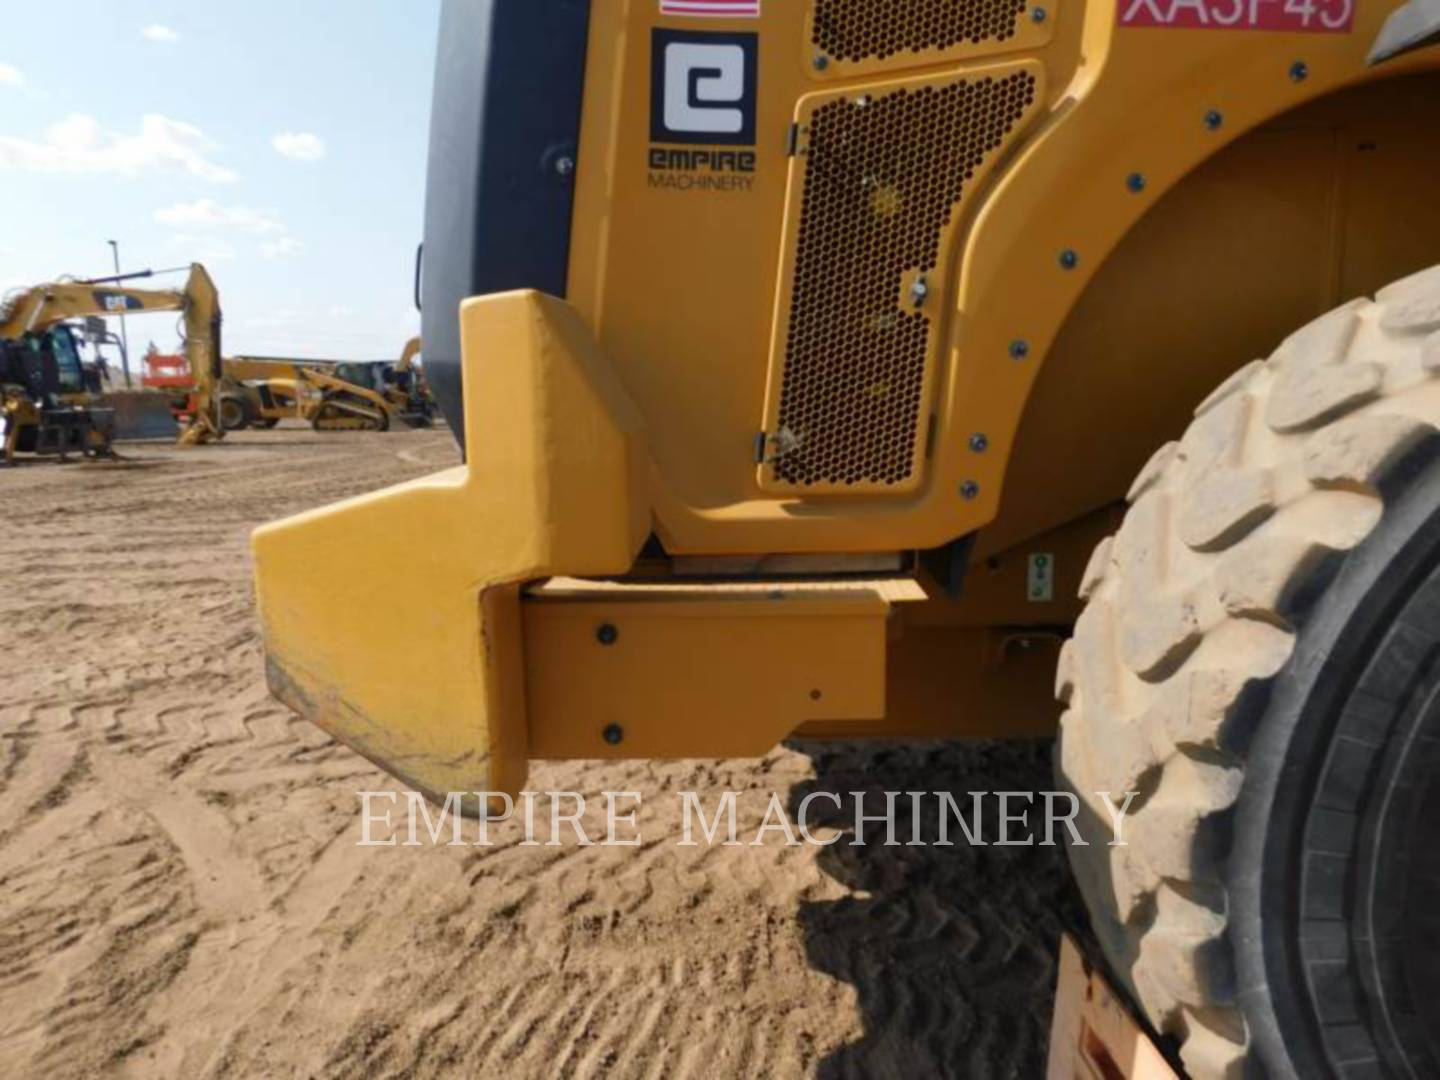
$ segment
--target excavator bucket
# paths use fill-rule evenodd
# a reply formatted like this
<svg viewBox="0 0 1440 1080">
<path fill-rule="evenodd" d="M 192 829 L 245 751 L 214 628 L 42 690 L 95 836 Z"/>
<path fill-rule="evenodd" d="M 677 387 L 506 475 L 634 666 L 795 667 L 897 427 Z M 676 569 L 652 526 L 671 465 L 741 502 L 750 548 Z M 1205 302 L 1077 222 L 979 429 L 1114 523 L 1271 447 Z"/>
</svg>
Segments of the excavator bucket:
<svg viewBox="0 0 1440 1080">
<path fill-rule="evenodd" d="M 118 391 L 102 395 L 100 402 L 103 407 L 114 410 L 114 438 L 121 441 L 174 440 L 179 429 L 166 395 L 147 391 Z"/>
</svg>

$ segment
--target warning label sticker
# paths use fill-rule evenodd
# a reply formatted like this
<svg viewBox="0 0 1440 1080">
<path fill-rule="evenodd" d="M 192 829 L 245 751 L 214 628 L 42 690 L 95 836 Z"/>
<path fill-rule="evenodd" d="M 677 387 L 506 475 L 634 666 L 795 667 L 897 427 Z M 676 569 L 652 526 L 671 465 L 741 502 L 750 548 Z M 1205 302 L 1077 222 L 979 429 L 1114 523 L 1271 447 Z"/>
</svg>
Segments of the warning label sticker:
<svg viewBox="0 0 1440 1080">
<path fill-rule="evenodd" d="M 1353 30 L 1356 0 L 1120 0 L 1118 7 L 1120 26 L 1142 28 L 1207 29 L 1295 32 L 1347 33 Z"/>
</svg>

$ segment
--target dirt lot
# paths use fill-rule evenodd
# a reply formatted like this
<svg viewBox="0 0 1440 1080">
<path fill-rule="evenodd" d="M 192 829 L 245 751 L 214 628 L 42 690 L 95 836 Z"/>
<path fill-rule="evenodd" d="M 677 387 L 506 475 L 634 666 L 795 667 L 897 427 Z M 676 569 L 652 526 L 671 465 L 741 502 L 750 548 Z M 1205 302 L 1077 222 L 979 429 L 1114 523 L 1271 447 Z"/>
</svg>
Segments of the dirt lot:
<svg viewBox="0 0 1440 1080">
<path fill-rule="evenodd" d="M 517 826 L 498 828 L 494 847 L 359 847 L 359 790 L 399 790 L 374 768 L 267 698 L 252 603 L 246 536 L 260 522 L 430 471 L 457 460 L 446 433 L 328 436 L 283 429 L 235 435 L 220 446 L 191 451 L 131 445 L 118 465 L 31 463 L 0 475 L 5 519 L 0 543 L 0 1073 L 9 1076 L 425 1076 L 441 1074 L 527 1076 L 1038 1076 L 1042 1070 L 1056 939 L 1068 895 L 1058 851 L 1044 848 L 830 847 L 678 847 L 678 790 L 739 791 L 742 840 L 751 838 L 773 790 L 792 807 L 809 791 L 1045 789 L 1049 782 L 1046 747 L 790 745 L 758 761 L 537 765 L 533 789 L 642 792 L 641 848 L 519 846 Z"/>
</svg>

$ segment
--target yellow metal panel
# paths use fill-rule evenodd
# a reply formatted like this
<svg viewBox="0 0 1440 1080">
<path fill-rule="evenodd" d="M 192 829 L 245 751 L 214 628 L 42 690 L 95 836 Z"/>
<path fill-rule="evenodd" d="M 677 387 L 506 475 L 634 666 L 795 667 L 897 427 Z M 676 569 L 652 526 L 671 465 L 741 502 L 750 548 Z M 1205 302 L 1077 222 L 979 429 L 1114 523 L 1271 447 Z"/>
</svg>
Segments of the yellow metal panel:
<svg viewBox="0 0 1440 1080">
<path fill-rule="evenodd" d="M 1245 137 L 1197 169 L 1155 206 L 1101 267 L 1070 314 L 1033 386 L 1013 443 L 1000 513 L 982 535 L 976 554 L 983 558 L 1120 498 L 1151 453 L 1183 431 L 1196 405 L 1238 367 L 1270 352 L 1291 331 L 1340 304 L 1435 263 L 1440 257 L 1440 139 L 1413 119 L 1440 103 L 1440 72 L 1356 87 L 1307 107 Z"/>
<path fill-rule="evenodd" d="M 528 600 L 523 604 L 531 751 L 536 758 L 760 756 L 806 721 L 879 719 L 885 713 L 885 640 L 888 603 L 877 593 L 850 588 L 819 592 L 790 590 L 732 592 L 719 588 L 661 593 L 664 599 L 617 595 L 614 599 Z"/>
<path fill-rule="evenodd" d="M 893 621 L 887 644 L 885 709 L 883 718 L 875 721 L 815 721 L 798 730 L 799 736 L 823 738 L 989 738 L 1051 737 L 1055 734 L 1059 710 L 1053 699 L 1054 670 L 1062 638 L 1055 632 L 913 625 Z"/>
<path fill-rule="evenodd" d="M 764 490 L 752 461 L 784 254 L 786 137 L 800 100 L 820 87 L 861 94 L 876 80 L 833 63 L 818 71 L 808 53 L 810 3 L 769 3 L 762 20 L 724 22 L 723 30 L 759 32 L 760 92 L 755 172 L 741 188 L 680 191 L 650 184 L 650 33 L 657 26 L 695 28 L 695 21 L 667 20 L 649 3 L 594 5 L 577 189 L 569 294 L 621 371 L 651 428 L 656 462 L 651 496 L 660 535 L 671 553 L 846 552 L 936 546 L 994 520 L 1025 404 L 1067 317 L 1117 244 L 1187 174 L 1233 141 L 1291 109 L 1366 81 L 1438 66 L 1440 49 L 1419 53 L 1378 72 L 1366 66 L 1366 51 L 1394 3 L 1357 4 L 1353 30 L 1336 34 L 1119 28 L 1115 2 L 1051 6 L 1050 39 L 1016 37 L 1012 58 L 1040 63 L 1048 78 L 1044 114 L 993 177 L 967 222 L 958 259 L 950 270 L 949 329 L 936 372 L 934 455 L 926 481 L 911 493 L 839 498 Z M 935 79 L 977 70 L 996 58 L 920 56 L 902 58 Z M 976 433 L 987 435 L 986 453 L 969 448 Z M 1017 342 L 1025 343 L 1024 360 L 1011 359 Z"/>
<path fill-rule="evenodd" d="M 518 584 L 562 569 L 592 575 L 627 571 L 648 531 L 649 514 L 644 495 L 646 452 L 642 424 L 619 382 L 570 308 L 560 301 L 527 291 L 468 301 L 460 309 L 469 464 L 262 528 L 254 536 L 257 588 L 271 690 L 286 703 L 410 784 L 432 796 L 452 791 L 516 791 L 524 781 L 527 744 Z"/>
</svg>

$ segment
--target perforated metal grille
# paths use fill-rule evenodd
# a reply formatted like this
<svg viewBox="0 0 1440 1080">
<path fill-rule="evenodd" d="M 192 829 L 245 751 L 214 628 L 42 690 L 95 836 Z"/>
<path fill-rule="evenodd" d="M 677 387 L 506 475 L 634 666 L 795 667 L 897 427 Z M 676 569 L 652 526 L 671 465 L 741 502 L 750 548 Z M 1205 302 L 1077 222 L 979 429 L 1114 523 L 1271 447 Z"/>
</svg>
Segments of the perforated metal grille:
<svg viewBox="0 0 1440 1080">
<path fill-rule="evenodd" d="M 1007 41 L 1015 35 L 1018 21 L 1027 9 L 1027 0 L 817 0 L 813 24 L 812 42 L 817 49 L 832 59 L 854 62 L 888 58 L 907 51 L 917 53 L 932 49 L 945 50 L 964 44 Z"/>
<path fill-rule="evenodd" d="M 933 296 L 924 310 L 902 304 L 906 283 L 935 270 L 952 217 L 976 171 L 1003 143 L 1036 98 L 1036 76 L 1021 72 L 1002 78 L 969 79 L 866 98 L 839 98 L 818 108 L 811 118 L 778 416 L 774 478 L 785 485 L 897 486 L 910 479 L 916 468 L 927 362 L 933 350 L 931 314 L 940 302 Z"/>
</svg>

